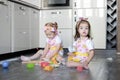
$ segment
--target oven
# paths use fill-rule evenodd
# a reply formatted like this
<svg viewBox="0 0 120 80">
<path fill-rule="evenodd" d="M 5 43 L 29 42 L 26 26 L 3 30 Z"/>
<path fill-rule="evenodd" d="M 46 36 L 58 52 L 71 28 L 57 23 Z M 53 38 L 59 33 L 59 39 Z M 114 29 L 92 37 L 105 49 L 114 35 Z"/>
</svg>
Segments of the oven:
<svg viewBox="0 0 120 80">
<path fill-rule="evenodd" d="M 42 9 L 66 9 L 64 8 L 68 9 L 72 8 L 72 1 L 74 0 L 42 0 Z"/>
</svg>

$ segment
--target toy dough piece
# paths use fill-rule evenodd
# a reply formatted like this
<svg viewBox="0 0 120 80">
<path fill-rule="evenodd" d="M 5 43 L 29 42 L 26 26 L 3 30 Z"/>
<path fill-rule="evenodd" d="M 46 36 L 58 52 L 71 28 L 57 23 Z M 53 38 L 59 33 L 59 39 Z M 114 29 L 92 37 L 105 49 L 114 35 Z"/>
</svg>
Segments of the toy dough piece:
<svg viewBox="0 0 120 80">
<path fill-rule="evenodd" d="M 29 69 L 30 69 L 34 68 L 35 64 L 33 63 L 27 63 L 26 67 Z"/>
<path fill-rule="evenodd" d="M 77 71 L 82 72 L 83 71 L 83 67 L 81 66 L 77 66 Z"/>
<path fill-rule="evenodd" d="M 49 65 L 49 62 L 41 62 L 40 65 L 43 69 L 44 68 Z"/>
<path fill-rule="evenodd" d="M 43 69 L 46 71 L 52 71 L 53 69 L 53 67 L 51 66 L 47 66 Z"/>
</svg>

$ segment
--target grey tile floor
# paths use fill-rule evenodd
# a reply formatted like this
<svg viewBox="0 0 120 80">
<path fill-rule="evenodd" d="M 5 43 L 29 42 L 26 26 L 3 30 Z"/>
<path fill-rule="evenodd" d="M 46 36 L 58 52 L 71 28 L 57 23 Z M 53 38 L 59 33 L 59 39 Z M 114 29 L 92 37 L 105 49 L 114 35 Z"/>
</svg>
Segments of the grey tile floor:
<svg viewBox="0 0 120 80">
<path fill-rule="evenodd" d="M 119 80 L 120 76 L 119 78 L 120 70 L 120 58 L 119 54 L 118 56 L 114 55 L 116 54 L 116 50 L 95 50 L 95 56 L 89 65 L 90 70 L 84 70 L 83 72 L 79 72 L 74 68 L 67 68 L 66 66 L 62 66 L 62 64 L 59 68 L 55 68 L 52 72 L 47 72 L 43 70 L 37 65 L 36 65 L 34 69 L 27 69 L 25 64 L 20 64 L 22 63 L 18 60 L 12 61 L 11 60 L 10 65 L 8 69 L 3 69 L 1 65 L 0 66 L 0 80 Z"/>
</svg>

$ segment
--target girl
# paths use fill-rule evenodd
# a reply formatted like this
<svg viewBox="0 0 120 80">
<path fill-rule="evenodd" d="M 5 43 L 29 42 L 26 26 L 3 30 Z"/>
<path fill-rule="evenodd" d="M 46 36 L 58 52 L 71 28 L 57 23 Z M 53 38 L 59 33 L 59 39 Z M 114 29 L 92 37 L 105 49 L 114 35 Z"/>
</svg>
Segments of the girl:
<svg viewBox="0 0 120 80">
<path fill-rule="evenodd" d="M 63 53 L 62 46 L 62 42 L 60 38 L 57 33 L 57 30 L 58 26 L 56 22 L 54 23 L 49 22 L 51 23 L 46 23 L 44 27 L 44 31 L 46 35 L 47 39 L 46 40 L 46 45 L 44 50 L 39 50 L 37 53 L 30 57 L 21 56 L 21 60 L 24 61 L 28 61 L 33 60 L 39 57 L 40 57 L 40 60 L 45 61 L 52 61 L 55 65 L 58 61 L 61 62 Z"/>
<path fill-rule="evenodd" d="M 94 48 L 93 43 L 90 36 L 90 25 L 88 21 L 86 19 L 82 18 L 81 20 L 77 22 L 76 27 L 76 32 L 74 37 L 75 41 L 73 44 L 74 50 L 75 48 L 74 52 L 69 52 L 68 55 L 68 59 L 67 66 L 70 67 L 74 67 L 81 66 L 87 69 L 88 69 L 88 65 L 92 58 L 93 58 L 94 54 Z"/>
</svg>

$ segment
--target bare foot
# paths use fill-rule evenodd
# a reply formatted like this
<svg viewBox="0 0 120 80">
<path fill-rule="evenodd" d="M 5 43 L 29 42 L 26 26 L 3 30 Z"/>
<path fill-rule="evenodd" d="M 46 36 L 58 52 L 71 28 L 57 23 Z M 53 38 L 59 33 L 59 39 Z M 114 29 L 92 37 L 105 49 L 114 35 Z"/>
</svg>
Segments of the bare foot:
<svg viewBox="0 0 120 80">
<path fill-rule="evenodd" d="M 21 60 L 24 61 L 30 61 L 31 59 L 30 58 L 25 56 L 21 56 Z"/>
</svg>

